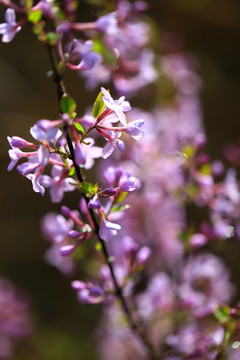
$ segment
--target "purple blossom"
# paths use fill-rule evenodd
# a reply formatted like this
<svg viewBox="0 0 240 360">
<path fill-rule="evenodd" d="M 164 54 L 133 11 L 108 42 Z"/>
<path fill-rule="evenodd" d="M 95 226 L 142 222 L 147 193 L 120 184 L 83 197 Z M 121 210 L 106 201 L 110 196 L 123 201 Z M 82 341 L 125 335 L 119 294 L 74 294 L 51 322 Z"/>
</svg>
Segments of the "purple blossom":
<svg viewBox="0 0 240 360">
<path fill-rule="evenodd" d="M 10 42 L 21 29 L 21 26 L 17 25 L 16 20 L 15 12 L 14 9 L 8 8 L 5 13 L 5 17 L 6 23 L 4 23 L 0 24 L 0 33 L 2 36 L 2 42 L 6 43 Z"/>
<path fill-rule="evenodd" d="M 58 132 L 58 128 L 56 127 L 52 127 L 48 126 L 44 127 L 43 124 L 43 120 L 35 124 L 30 130 L 30 132 L 33 137 L 33 138 L 42 143 L 48 143 L 52 140 L 54 140 Z"/>
<path fill-rule="evenodd" d="M 71 177 L 67 177 L 67 173 L 65 169 L 63 167 L 56 165 L 55 164 L 52 168 L 51 173 L 51 178 L 47 175 L 41 175 L 39 179 L 40 184 L 46 188 L 50 188 L 50 194 L 52 202 L 55 203 L 59 202 L 63 199 L 64 195 L 64 192 L 68 192 L 73 191 L 76 189 L 76 182 Z"/>
<path fill-rule="evenodd" d="M 117 90 L 119 94 L 127 94 L 127 96 L 132 97 L 138 91 L 142 88 L 150 84 L 155 82 L 157 78 L 157 72 L 154 66 L 154 53 L 149 49 L 147 49 L 142 51 L 139 55 L 137 60 L 138 64 L 136 71 L 136 76 L 129 76 L 129 74 L 121 73 L 115 75 L 114 79 L 114 83 Z M 138 29 L 132 29 L 133 33 L 137 31 L 140 36 Z"/>
<path fill-rule="evenodd" d="M 54 19 L 55 17 L 55 15 L 53 9 L 53 3 L 47 0 L 40 0 L 34 8 L 36 10 L 40 9 L 43 13 L 43 15 L 47 17 L 47 18 Z"/>
<path fill-rule="evenodd" d="M 61 215 L 53 213 L 48 213 L 50 214 L 45 215 L 41 222 L 41 229 L 44 236 L 47 240 L 52 242 L 55 243 L 60 243 L 64 241 L 68 236 L 68 233 L 72 230 L 73 226 L 73 221 L 71 220 L 67 220 Z"/>
<path fill-rule="evenodd" d="M 63 243 L 55 243 L 46 251 L 45 255 L 45 259 L 50 265 L 54 266 L 62 273 L 67 276 L 71 276 L 75 273 L 76 267 L 76 265 L 74 261 L 71 257 L 67 256 L 62 256 L 61 253 L 61 248 L 63 247 Z"/>
<path fill-rule="evenodd" d="M 97 195 L 93 197 L 94 198 L 90 200 L 88 204 L 88 208 L 91 208 L 96 209 L 101 208 L 101 204 L 99 200 Z"/>
<path fill-rule="evenodd" d="M 27 155 L 19 149 L 17 148 L 13 148 L 8 151 L 9 155 L 9 156 L 11 160 L 10 164 L 8 166 L 7 170 L 10 171 L 11 171 L 21 158 L 25 157 Z"/>
<path fill-rule="evenodd" d="M 78 232 L 80 231 L 75 230 L 71 230 L 68 234 L 68 236 L 74 239 L 80 238 L 78 237 L 83 233 Z"/>
<path fill-rule="evenodd" d="M 121 226 L 118 224 L 113 223 L 106 220 L 104 221 L 102 221 L 100 227 L 99 231 L 99 235 L 101 238 L 102 239 L 106 241 L 110 241 L 112 237 L 113 235 L 114 237 L 117 233 L 117 231 L 121 229 Z"/>
<path fill-rule="evenodd" d="M 101 64 L 98 65 L 98 66 L 91 69 L 86 72 L 81 72 L 81 74 L 84 78 L 86 83 L 86 87 L 88 90 L 92 90 L 96 88 L 98 84 L 103 84 L 108 83 L 111 79 L 111 70 L 105 66 Z"/>
<path fill-rule="evenodd" d="M 198 248 L 204 246 L 207 242 L 207 237 L 204 235 L 200 233 L 196 233 L 190 236 L 189 241 L 190 245 L 194 248 Z"/>
<path fill-rule="evenodd" d="M 109 140 L 108 141 L 105 145 L 102 150 L 102 154 L 101 155 L 103 159 L 107 159 L 113 152 L 116 147 L 121 152 L 124 150 L 125 146 L 124 142 L 118 138 L 121 136 L 121 133 L 113 133 Z"/>
<path fill-rule="evenodd" d="M 31 147 L 35 147 L 35 145 L 29 142 L 22 138 L 17 136 L 13 136 L 11 139 L 11 137 L 7 137 L 9 143 L 12 148 L 18 148 Z"/>
<path fill-rule="evenodd" d="M 78 143 L 77 144 L 75 147 L 75 152 L 74 150 L 75 158 L 75 162 L 76 160 L 77 165 L 81 165 L 85 164 L 86 160 L 85 152 L 84 152 L 82 144 Z"/>
<path fill-rule="evenodd" d="M 132 192 L 140 188 L 141 182 L 140 184 L 140 180 L 134 177 L 130 177 L 126 179 L 120 179 L 120 190 L 123 191 L 128 192 Z"/>
<path fill-rule="evenodd" d="M 222 328 L 216 328 L 212 329 L 210 333 L 206 333 L 206 330 L 203 332 L 201 328 L 195 323 L 194 323 L 183 326 L 181 326 L 177 335 L 172 335 L 168 336 L 167 340 L 167 344 L 173 347 L 177 353 L 181 353 L 183 355 L 187 355 L 192 358 L 201 359 L 206 358 L 212 360 L 216 359 L 217 353 L 217 349 L 221 344 L 223 340 L 224 332 Z"/>
<path fill-rule="evenodd" d="M 167 76 L 167 77 L 173 81 L 178 90 L 186 95 L 190 95 L 196 93 L 201 87 L 201 81 L 197 74 L 193 70 L 194 60 L 189 57 L 191 56 L 180 54 L 168 54 L 163 57 L 162 62 L 162 67 L 163 71 Z"/>
<path fill-rule="evenodd" d="M 35 172 L 35 170 L 39 167 L 39 163 L 38 162 L 28 161 L 29 162 L 25 162 L 17 166 L 17 168 L 18 172 L 24 176 L 26 176 L 30 174 Z"/>
<path fill-rule="evenodd" d="M 113 186 L 117 186 L 119 180 L 123 174 L 123 169 L 118 167 L 117 168 L 112 166 L 108 166 L 106 170 L 104 171 L 104 175 L 103 173 L 105 179 L 108 184 L 108 185 Z"/>
<path fill-rule="evenodd" d="M 182 281 L 183 281 L 178 290 L 180 298 L 184 307 L 192 309 L 195 314 L 196 315 L 201 317 L 212 313 L 217 306 L 223 302 L 228 302 L 232 297 L 234 290 L 232 285 L 229 281 L 229 274 L 221 260 L 214 255 L 206 254 L 201 254 L 197 256 L 189 259 L 182 270 Z"/>
<path fill-rule="evenodd" d="M 127 125 L 126 121 L 126 117 L 124 113 L 132 109 L 128 101 L 125 101 L 125 97 L 123 96 L 121 97 L 117 100 L 113 100 L 113 99 L 110 94 L 106 89 L 102 87 L 101 90 L 103 94 L 104 95 L 102 99 L 107 108 L 113 111 L 114 111 L 115 114 L 120 122 L 125 126 Z"/>
<path fill-rule="evenodd" d="M 94 145 L 95 143 L 94 139 L 90 138 L 86 138 L 85 141 L 86 144 L 82 143 L 78 143 L 75 147 L 75 155 L 76 161 L 78 165 L 84 165 L 84 168 L 88 170 L 89 169 L 94 165 L 94 159 L 98 158 L 101 156 L 102 152 L 102 148 Z"/>
<path fill-rule="evenodd" d="M 139 247 L 139 245 L 131 238 L 133 237 L 128 236 L 124 236 L 122 240 L 122 246 L 121 246 L 123 253 L 125 257 L 129 257 L 130 255 L 131 259 L 133 255 L 134 257 Z"/>
<path fill-rule="evenodd" d="M 144 124 L 144 120 L 140 119 L 138 120 L 136 120 L 127 124 L 125 131 L 128 134 L 132 136 L 135 140 L 139 140 L 144 136 L 144 132 L 141 130 L 140 129 Z"/>
<path fill-rule="evenodd" d="M 78 291 L 78 300 L 83 303 L 88 304 L 96 304 L 102 302 L 105 298 L 103 289 L 98 285 L 95 285 L 91 283 L 85 283 L 81 281 L 73 281 L 71 285 L 73 289 Z"/>
<path fill-rule="evenodd" d="M 117 22 L 116 13 L 114 12 L 102 16 L 97 19 L 96 24 L 97 30 L 98 30 L 109 35 L 114 35 L 118 29 L 117 28 Z"/>
<path fill-rule="evenodd" d="M 41 185 L 39 181 L 39 177 L 38 174 L 29 174 L 25 176 L 30 180 L 31 180 L 33 188 L 33 192 L 34 191 L 38 193 L 41 193 L 42 197 L 45 193 L 45 188 Z"/>
<path fill-rule="evenodd" d="M 169 276 L 162 272 L 156 273 L 150 281 L 148 285 L 146 290 L 142 294 L 138 295 L 137 301 L 139 314 L 146 320 L 150 321 L 152 316 L 156 316 L 157 313 L 161 313 L 172 310 L 174 306 L 175 302 L 173 285 L 171 280 Z"/>
<path fill-rule="evenodd" d="M 136 264 L 137 266 L 142 265 L 147 261 L 150 256 L 152 252 L 150 248 L 146 246 L 143 247 L 137 252 L 136 257 Z"/>
<path fill-rule="evenodd" d="M 117 189 L 113 188 L 107 188 L 98 193 L 98 196 L 102 198 L 107 198 L 113 196 L 117 193 Z"/>
<path fill-rule="evenodd" d="M 101 157 L 102 152 L 102 148 L 93 144 L 95 144 L 95 140 L 91 138 L 86 138 L 85 141 L 88 145 L 85 145 L 83 142 L 83 147 L 85 151 L 86 157 L 86 161 L 84 166 L 88 171 L 94 164 L 94 159 Z"/>
<path fill-rule="evenodd" d="M 46 146 L 40 145 L 37 151 L 37 158 L 40 165 L 45 166 L 48 164 L 49 158 L 50 155 L 49 150 Z"/>
<path fill-rule="evenodd" d="M 32 327 L 29 315 L 29 302 L 27 297 L 24 293 L 19 290 L 15 289 L 11 283 L 7 280 L 3 278 L 0 278 L 0 358 L 4 359 L 13 357 L 13 351 L 14 343 L 19 339 L 26 337 L 30 335 L 32 331 Z"/>
<path fill-rule="evenodd" d="M 69 56 L 70 60 L 76 58 L 76 56 L 79 62 L 77 65 L 75 65 L 69 62 L 67 64 L 68 67 L 74 70 L 90 70 L 96 67 L 100 64 L 101 60 L 101 56 L 92 50 L 93 44 L 94 43 L 90 40 L 83 42 L 79 40 L 75 39 L 69 44 Z"/>
<path fill-rule="evenodd" d="M 67 244 L 69 245 L 65 245 L 60 248 L 60 254 L 63 256 L 68 256 L 72 254 L 78 245 L 79 244 Z"/>
</svg>

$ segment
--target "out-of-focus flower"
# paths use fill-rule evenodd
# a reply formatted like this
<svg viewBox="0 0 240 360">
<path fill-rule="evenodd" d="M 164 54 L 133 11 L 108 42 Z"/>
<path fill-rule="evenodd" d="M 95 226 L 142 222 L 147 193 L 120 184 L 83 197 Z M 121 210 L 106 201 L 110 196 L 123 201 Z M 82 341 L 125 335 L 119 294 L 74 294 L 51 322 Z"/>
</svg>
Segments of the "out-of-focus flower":
<svg viewBox="0 0 240 360">
<path fill-rule="evenodd" d="M 20 27 L 16 22 L 16 17 L 14 9 L 8 8 L 5 13 L 5 17 L 6 23 L 4 23 L 0 24 L 0 33 L 2 36 L 2 42 L 6 43 L 10 42 L 21 29 L 21 25 Z"/>
<path fill-rule="evenodd" d="M 21 291 L 16 290 L 10 282 L 4 278 L 0 278 L 0 358 L 3 359 L 8 358 L 12 358 L 13 354 L 13 350 L 14 344 L 17 340 L 26 337 L 30 335 L 32 331 L 32 326 L 30 321 L 29 312 L 29 302 L 25 295 L 20 293 Z"/>
<path fill-rule="evenodd" d="M 164 313 L 168 312 L 170 313 L 173 309 L 175 303 L 174 294 L 174 289 L 173 284 L 169 276 L 164 273 L 156 273 L 150 281 L 148 285 L 146 290 L 137 297 L 138 311 L 141 316 L 146 321 L 151 321 L 151 319 Z"/>
<path fill-rule="evenodd" d="M 54 243 L 60 243 L 67 237 L 69 232 L 72 230 L 73 226 L 73 222 L 70 218 L 70 220 L 66 220 L 63 216 L 55 213 L 49 213 L 42 219 L 41 226 L 41 227 L 44 237 L 48 240 Z"/>
<path fill-rule="evenodd" d="M 100 64 L 101 60 L 101 56 L 92 50 L 93 44 L 94 43 L 90 40 L 83 42 L 79 40 L 75 39 L 69 44 L 68 45 L 69 59 L 67 63 L 67 66 L 73 70 L 79 70 L 83 71 L 90 70 L 96 67 Z M 79 63 L 75 65 L 70 61 L 75 61 L 73 60 L 79 61 Z"/>
<path fill-rule="evenodd" d="M 181 272 L 182 274 L 182 283 L 178 289 L 179 297 L 182 303 L 182 306 L 190 310 L 192 310 L 195 315 L 201 317 L 212 313 L 216 308 L 216 307 L 222 303 L 229 302 L 234 292 L 233 286 L 230 282 L 228 272 L 221 260 L 215 256 L 210 254 L 202 254 L 189 259 L 186 263 Z"/>
</svg>

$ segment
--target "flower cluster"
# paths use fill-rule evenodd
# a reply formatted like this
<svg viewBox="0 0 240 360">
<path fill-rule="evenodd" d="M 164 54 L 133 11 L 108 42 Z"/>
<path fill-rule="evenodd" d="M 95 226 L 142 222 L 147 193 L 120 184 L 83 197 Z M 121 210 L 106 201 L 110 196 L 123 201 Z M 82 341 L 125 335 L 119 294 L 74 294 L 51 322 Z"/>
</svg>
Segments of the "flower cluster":
<svg viewBox="0 0 240 360">
<path fill-rule="evenodd" d="M 152 30 L 149 24 L 141 19 L 140 13 L 148 7 L 142 0 L 131 3 L 125 0 L 118 1 L 113 12 L 102 14 L 95 22 L 77 23 L 76 1 L 64 0 L 61 7 L 57 2 L 41 0 L 35 5 L 28 1 L 22 1 L 20 7 L 8 0 L 5 21 L 0 27 L 3 42 L 10 42 L 27 21 L 32 22 L 37 38 L 47 46 L 52 66 L 52 76 L 57 85 L 60 113 L 55 120 L 41 119 L 30 130 L 34 143 L 16 136 L 9 137 L 9 172 L 16 166 L 19 173 L 31 180 L 34 191 L 43 195 L 48 187 L 52 203 L 62 202 L 66 191 L 79 191 L 80 199 L 78 209 L 61 206 L 61 214 L 50 212 L 42 219 L 42 232 L 51 245 L 46 254 L 46 260 L 71 279 L 71 287 L 76 291 L 79 302 L 86 304 L 103 304 L 104 316 L 98 329 L 97 339 L 100 356 L 104 359 L 162 359 L 166 360 L 235 358 L 234 347 L 239 338 L 240 314 L 239 306 L 231 310 L 229 305 L 235 291 L 223 259 L 208 250 L 207 244 L 230 238 L 239 239 L 240 233 L 239 213 L 240 189 L 234 169 L 227 170 L 223 180 L 224 166 L 220 161 L 212 161 L 204 151 L 206 137 L 202 122 L 199 95 L 201 81 L 196 72 L 196 61 L 179 47 L 175 48 L 165 43 L 166 52 L 157 57 L 149 46 Z M 91 110 L 80 116 L 76 111 L 77 104 L 64 88 L 63 77 L 66 70 L 76 71 L 85 77 L 87 89 L 111 80 L 120 98 L 114 99 L 108 90 L 102 87 Z M 132 97 L 158 79 L 160 73 L 160 94 L 164 101 L 148 112 L 141 109 L 133 109 L 125 97 Z M 239 148 L 229 146 L 225 153 L 234 165 L 239 165 Z M 100 159 L 96 183 L 87 181 L 87 171 L 95 165 L 95 159 Z M 85 271 L 85 281 L 76 278 L 76 269 L 86 262 Z M 194 214 L 203 208 L 205 219 L 200 221 Z M 22 18 L 18 23 L 15 17 L 15 9 Z M 164 83 L 168 91 L 164 94 Z"/>
</svg>

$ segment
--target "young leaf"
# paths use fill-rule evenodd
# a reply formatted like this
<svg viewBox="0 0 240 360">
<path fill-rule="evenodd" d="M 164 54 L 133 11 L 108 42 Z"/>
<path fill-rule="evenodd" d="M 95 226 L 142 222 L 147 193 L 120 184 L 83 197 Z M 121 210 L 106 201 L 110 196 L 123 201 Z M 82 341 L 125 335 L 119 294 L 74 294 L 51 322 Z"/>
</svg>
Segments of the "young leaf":
<svg viewBox="0 0 240 360">
<path fill-rule="evenodd" d="M 219 307 L 214 311 L 214 315 L 217 320 L 221 323 L 224 323 L 229 319 L 230 315 L 230 308 L 226 305 L 224 305 Z"/>
<path fill-rule="evenodd" d="M 42 12 L 39 8 L 39 10 L 37 10 L 30 12 L 30 14 L 28 16 L 28 20 L 33 23 L 35 24 L 36 23 L 40 21 L 42 17 Z"/>
<path fill-rule="evenodd" d="M 84 182 L 80 184 L 80 186 L 83 192 L 87 194 L 88 194 L 90 193 L 92 188 L 92 184 L 87 182 Z"/>
<path fill-rule="evenodd" d="M 102 99 L 103 96 L 102 92 L 100 92 L 97 97 L 95 101 L 93 107 L 92 114 L 95 118 L 99 118 L 98 117 L 103 111 L 105 107 L 105 105 Z"/>
<path fill-rule="evenodd" d="M 83 133 L 84 133 L 84 129 L 82 125 L 76 122 L 74 122 L 74 124 L 77 129 L 78 130 Z"/>
<path fill-rule="evenodd" d="M 75 168 L 74 167 L 70 170 L 69 175 L 70 176 L 71 176 L 75 174 Z"/>
<path fill-rule="evenodd" d="M 70 115 L 76 110 L 76 104 L 74 100 L 68 95 L 63 95 L 63 98 L 62 96 L 60 104 L 61 108 L 61 111 Z"/>
<path fill-rule="evenodd" d="M 98 189 L 98 183 L 95 183 L 95 185 L 93 185 L 92 190 L 94 193 L 97 193 Z"/>
<path fill-rule="evenodd" d="M 82 182 L 79 186 L 82 191 L 83 192 L 89 197 L 90 197 L 96 194 L 98 189 L 98 184 L 92 185 L 94 184 L 90 183 L 83 181 L 85 182 Z"/>
<path fill-rule="evenodd" d="M 121 193 L 118 198 L 117 197 L 116 204 L 117 204 L 121 203 L 126 197 L 128 194 L 127 192 L 121 192 Z"/>
</svg>

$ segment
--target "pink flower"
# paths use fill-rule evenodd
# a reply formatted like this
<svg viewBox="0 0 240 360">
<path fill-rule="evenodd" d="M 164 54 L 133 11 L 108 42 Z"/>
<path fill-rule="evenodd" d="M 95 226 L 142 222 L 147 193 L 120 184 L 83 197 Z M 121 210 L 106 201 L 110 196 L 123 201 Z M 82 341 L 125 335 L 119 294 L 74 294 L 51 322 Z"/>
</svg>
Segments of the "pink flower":
<svg viewBox="0 0 240 360">
<path fill-rule="evenodd" d="M 17 25 L 16 21 L 15 10 L 8 8 L 5 13 L 5 17 L 6 23 L 4 23 L 0 24 L 0 33 L 2 36 L 2 42 L 6 43 L 10 42 L 21 29 L 21 27 Z"/>
<path fill-rule="evenodd" d="M 117 230 L 120 230 L 121 228 L 122 227 L 118 224 L 112 223 L 106 220 L 101 223 L 99 231 L 99 235 L 103 240 L 107 241 L 111 240 L 112 236 L 114 236 L 117 234 Z"/>
<path fill-rule="evenodd" d="M 126 126 L 126 117 L 124 113 L 132 109 L 128 101 L 125 101 L 125 97 L 123 96 L 121 97 L 117 100 L 113 100 L 113 99 L 110 94 L 106 89 L 102 87 L 101 90 L 103 94 L 104 95 L 102 99 L 107 108 L 113 110 L 120 122 L 125 126 Z"/>
</svg>

